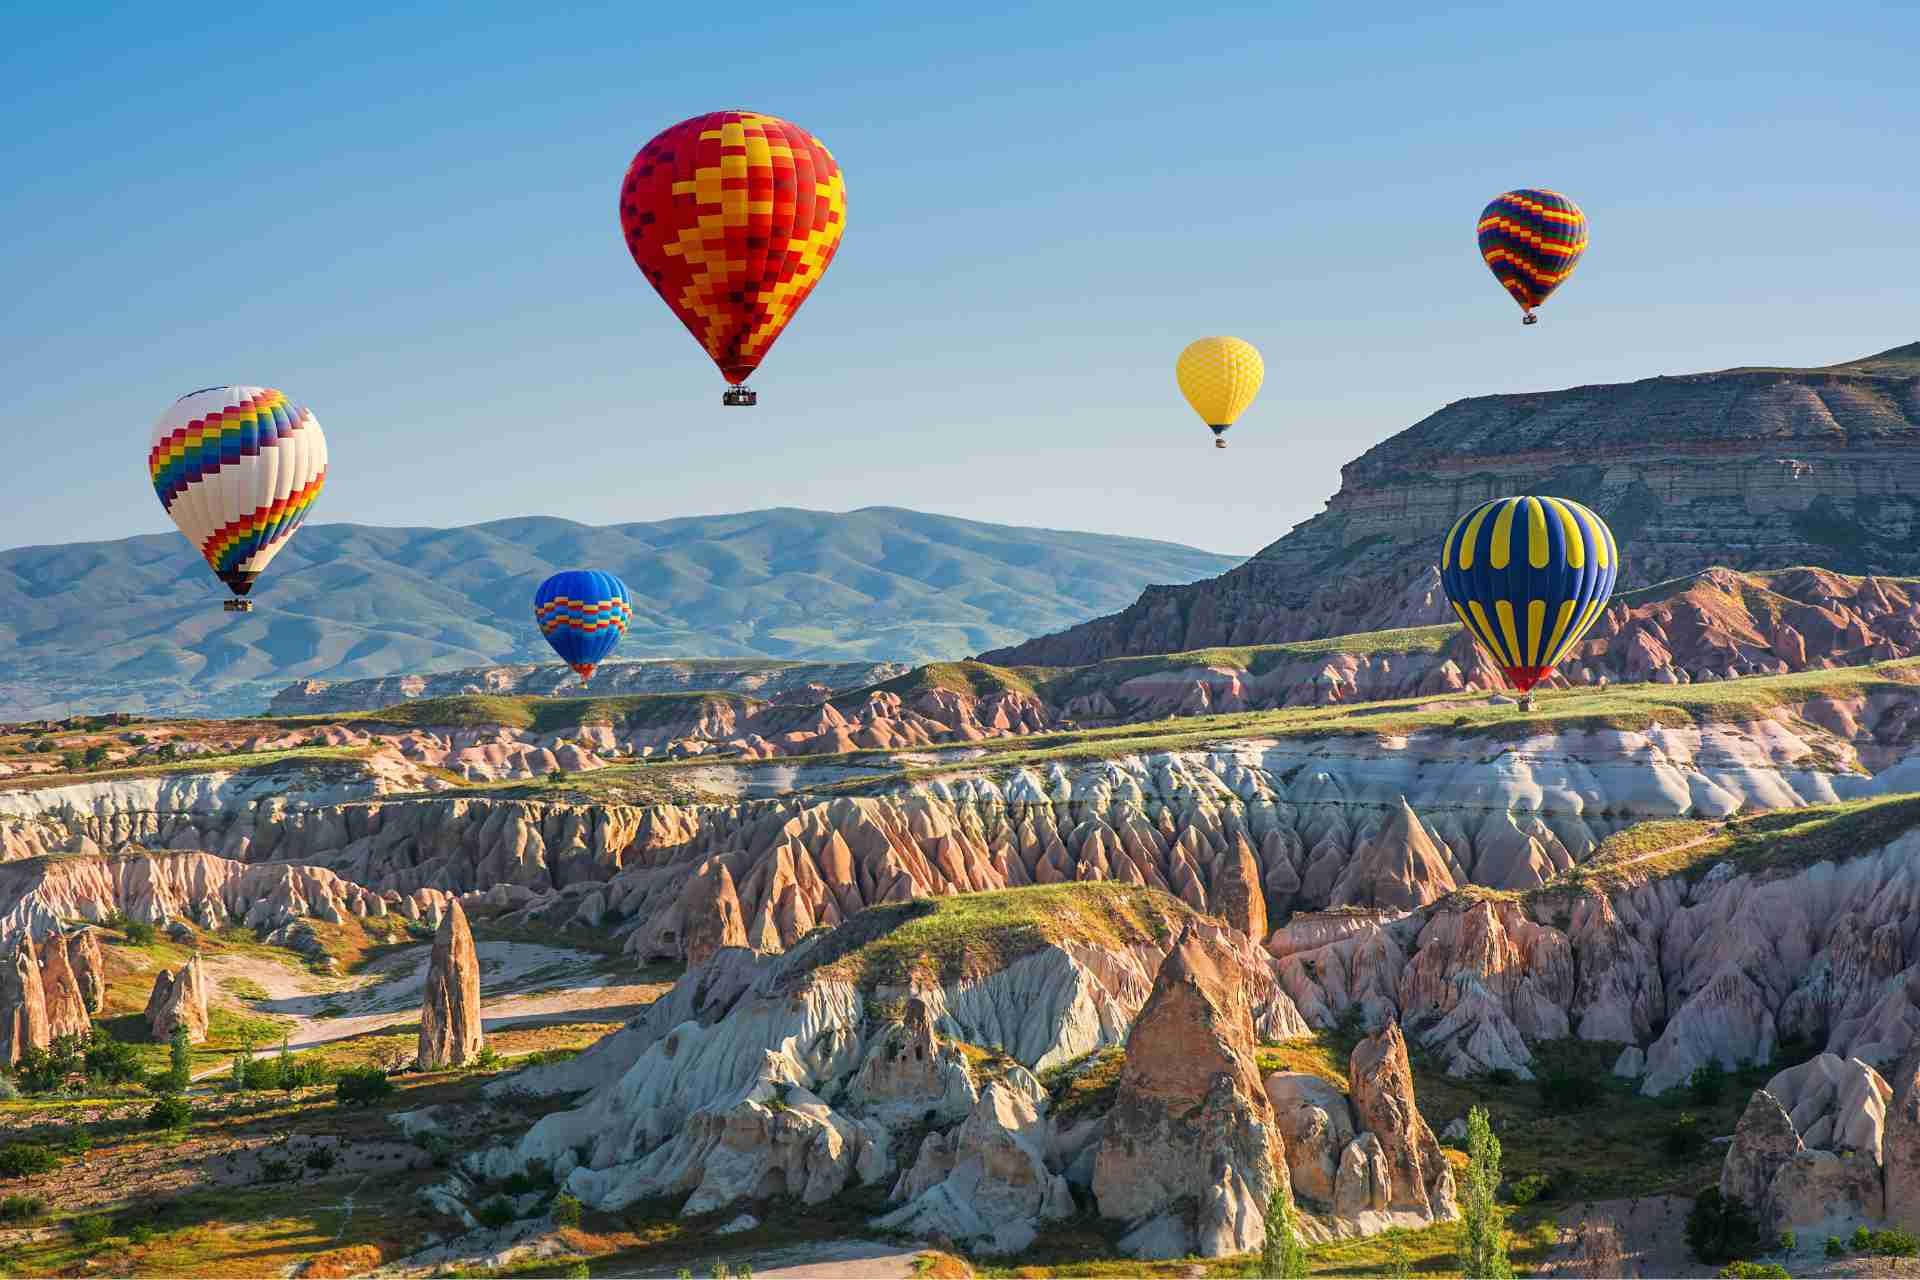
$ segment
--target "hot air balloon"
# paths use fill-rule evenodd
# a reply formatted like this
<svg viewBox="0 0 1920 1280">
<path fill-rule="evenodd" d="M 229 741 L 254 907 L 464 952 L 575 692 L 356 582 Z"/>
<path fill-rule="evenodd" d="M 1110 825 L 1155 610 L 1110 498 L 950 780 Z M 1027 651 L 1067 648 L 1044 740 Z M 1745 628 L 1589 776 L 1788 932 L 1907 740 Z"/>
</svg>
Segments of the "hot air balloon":
<svg viewBox="0 0 1920 1280">
<path fill-rule="evenodd" d="M 1264 382 L 1264 363 L 1256 347 L 1236 337 L 1203 337 L 1184 348 L 1176 363 L 1176 380 L 1189 405 L 1214 432 L 1216 448 L 1226 448 L 1224 434 L 1250 405 Z"/>
<path fill-rule="evenodd" d="M 541 584 L 534 596 L 534 618 L 554 650 L 581 678 L 583 686 L 591 679 L 596 666 L 612 652 L 632 621 L 631 597 L 624 583 L 614 575 L 596 570 L 570 570 L 554 574 Z"/>
<path fill-rule="evenodd" d="M 767 114 L 733 110 L 697 116 L 664 130 L 641 149 L 627 171 L 620 195 L 620 219 L 632 258 L 662 298 L 712 358 L 729 384 L 723 404 L 752 405 L 758 397 L 742 383 L 754 372 L 831 262 L 845 229 L 846 195 L 842 173 L 823 143 L 795 125 Z"/>
<path fill-rule="evenodd" d="M 1581 210 L 1569 197 L 1544 189 L 1518 189 L 1499 196 L 1485 208 L 1476 227 L 1481 255 L 1496 278 L 1522 308 L 1524 325 L 1536 324 L 1535 309 L 1570 276 L 1589 243 L 1587 221 Z"/>
<path fill-rule="evenodd" d="M 1443 587 L 1463 625 L 1519 692 L 1527 693 L 1576 647 L 1604 609 L 1620 570 L 1619 551 L 1609 528 L 1593 511 L 1575 501 L 1549 496 L 1514 496 L 1485 502 L 1460 517 L 1447 535 L 1442 550 L 1441 566 Z"/>
<path fill-rule="evenodd" d="M 224 605 L 231 612 L 251 612 L 252 602 L 244 599 L 261 573 L 305 519 L 325 482 L 328 458 L 325 436 L 311 411 L 293 404 L 281 391 L 253 386 L 221 386 L 202 389 L 181 397 L 155 426 L 149 452 L 150 478 L 166 512 L 235 596 Z"/>
</svg>

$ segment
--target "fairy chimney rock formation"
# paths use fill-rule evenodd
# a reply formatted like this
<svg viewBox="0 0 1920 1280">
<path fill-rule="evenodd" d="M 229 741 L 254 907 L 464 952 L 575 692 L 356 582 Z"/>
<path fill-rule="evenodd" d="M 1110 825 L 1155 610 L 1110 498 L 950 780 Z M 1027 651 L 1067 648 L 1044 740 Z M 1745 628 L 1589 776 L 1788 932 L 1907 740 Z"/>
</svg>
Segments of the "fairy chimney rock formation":
<svg viewBox="0 0 1920 1280">
<path fill-rule="evenodd" d="M 170 1042 L 176 1026 L 185 1026 L 189 1044 L 204 1043 L 208 1033 L 208 1005 L 205 978 L 197 955 L 174 974 L 163 969 L 157 976 L 145 1013 L 153 1039 L 160 1042 Z"/>
<path fill-rule="evenodd" d="M 417 1066 L 422 1071 L 465 1065 L 479 1055 L 483 1047 L 480 1007 L 479 965 L 475 944 L 463 909 L 457 899 L 451 901 L 439 927 L 432 951 L 421 1016 Z"/>
<path fill-rule="evenodd" d="M 1244 976 L 1233 954 L 1188 927 L 1161 966 L 1151 993 L 1129 1033 L 1125 1066 L 1094 1165 L 1092 1187 L 1101 1214 L 1129 1224 L 1121 1247 L 1136 1257 L 1225 1256 L 1259 1249 L 1264 1241 L 1264 1212 L 1274 1191 L 1290 1195 L 1285 1158 L 1257 1068 L 1255 1031 Z"/>
<path fill-rule="evenodd" d="M 103 1011 L 105 994 L 104 962 L 97 934 L 92 928 L 84 927 L 65 939 L 68 965 L 72 972 L 87 1013 L 92 1016 Z"/>
<path fill-rule="evenodd" d="M 72 967 L 66 939 L 56 934 L 45 939 L 39 953 L 42 987 L 50 1035 L 55 1038 L 74 1035 L 87 1036 L 91 1026 L 87 1003 Z"/>
<path fill-rule="evenodd" d="M 1415 1213 L 1430 1219 L 1452 1218 L 1458 1213 L 1452 1172 L 1432 1131 L 1417 1108 L 1405 1039 L 1397 1022 L 1391 1022 L 1380 1032 L 1361 1041 L 1352 1052 L 1349 1065 L 1351 1101 L 1359 1130 L 1372 1133 L 1379 1143 L 1390 1180 L 1390 1209 Z"/>
<path fill-rule="evenodd" d="M 0 962 L 0 1064 L 16 1063 L 28 1050 L 46 1048 L 50 1041 L 49 1024 L 40 973 L 34 946 L 30 939 L 22 939 L 10 955 Z"/>
<path fill-rule="evenodd" d="M 703 864 L 689 880 L 680 898 L 686 960 L 689 965 L 701 964 L 723 948 L 749 946 L 745 917 L 733 878 L 724 862 L 714 859 Z"/>
</svg>

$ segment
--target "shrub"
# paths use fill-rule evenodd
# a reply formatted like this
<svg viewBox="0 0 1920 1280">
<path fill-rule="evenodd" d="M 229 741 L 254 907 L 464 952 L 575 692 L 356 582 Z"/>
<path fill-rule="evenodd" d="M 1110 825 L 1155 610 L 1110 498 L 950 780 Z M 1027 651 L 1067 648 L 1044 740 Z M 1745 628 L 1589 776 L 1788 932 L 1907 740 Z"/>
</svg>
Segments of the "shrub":
<svg viewBox="0 0 1920 1280">
<path fill-rule="evenodd" d="M 309 1168 L 323 1173 L 335 1167 L 338 1159 L 337 1152 L 331 1147 L 321 1146 L 309 1150 L 304 1157 L 304 1163 Z"/>
<path fill-rule="evenodd" d="M 1717 1060 L 1710 1060 L 1695 1068 L 1689 1077 L 1688 1085 L 1693 1101 L 1699 1105 L 1708 1107 L 1718 1105 L 1724 1097 L 1726 1082 L 1726 1074 Z"/>
<path fill-rule="evenodd" d="M 476 1220 L 483 1226 L 496 1229 L 506 1226 L 515 1220 L 514 1207 L 503 1197 L 495 1197 L 480 1206 L 475 1213 Z"/>
<path fill-rule="evenodd" d="M 1797 1249 L 1797 1234 L 1791 1230 L 1784 1230 L 1779 1233 L 1778 1243 L 1781 1250 L 1790 1253 Z"/>
<path fill-rule="evenodd" d="M 516 1196 L 549 1188 L 553 1185 L 552 1173 L 546 1161 L 534 1160 L 523 1170 L 517 1170 L 502 1181 L 502 1187 L 507 1194 Z"/>
<path fill-rule="evenodd" d="M 471 1069 L 479 1071 L 494 1071 L 499 1069 L 503 1060 L 491 1044 L 483 1044 L 482 1050 L 469 1065 Z"/>
<path fill-rule="evenodd" d="M 51 1172 L 59 1163 L 53 1152 L 41 1144 L 28 1142 L 13 1142 L 0 1147 L 0 1178 L 18 1178 Z"/>
<path fill-rule="evenodd" d="M 563 1192 L 555 1198 L 552 1208 L 552 1216 L 557 1226 L 564 1227 L 579 1227 L 583 1216 L 583 1204 L 577 1197 Z"/>
<path fill-rule="evenodd" d="M 12 1077 L 0 1070 L 0 1101 L 13 1101 L 19 1098 L 19 1090 Z"/>
<path fill-rule="evenodd" d="M 58 1088 L 69 1076 L 84 1070 L 87 1039 L 78 1035 L 65 1035 L 54 1039 L 47 1049 L 29 1048 L 23 1053 L 16 1067 L 20 1085 L 29 1093 L 45 1092 Z"/>
<path fill-rule="evenodd" d="M 1721 1264 L 1736 1260 L 1757 1251 L 1760 1246 L 1760 1229 L 1750 1208 L 1736 1197 L 1723 1197 L 1716 1187 L 1708 1187 L 1699 1194 L 1686 1220 L 1685 1228 L 1688 1244 L 1697 1259 L 1709 1265 Z"/>
<path fill-rule="evenodd" d="M 1676 1160 L 1690 1159 L 1705 1149 L 1708 1140 L 1702 1130 L 1697 1116 L 1690 1112 L 1684 1112 L 1669 1124 L 1662 1137 L 1663 1148 L 1667 1156 Z"/>
<path fill-rule="evenodd" d="M 1510 1204 L 1517 1206 L 1524 1206 L 1539 1198 L 1548 1187 L 1548 1178 L 1544 1173 L 1534 1172 L 1513 1181 L 1507 1185 L 1507 1199 Z"/>
<path fill-rule="evenodd" d="M 1872 1240 L 1872 1233 L 1864 1225 L 1856 1228 L 1850 1240 L 1851 1247 L 1854 1252 L 1865 1252 L 1869 1247 Z"/>
<path fill-rule="evenodd" d="M 156 1101 L 147 1113 L 144 1126 L 150 1130 L 184 1129 L 191 1120 L 191 1107 L 183 1097 L 167 1096 Z"/>
<path fill-rule="evenodd" d="M 394 1091 L 394 1085 L 384 1072 L 376 1068 L 362 1068 L 342 1071 L 335 1083 L 336 1099 L 343 1104 L 368 1105 L 389 1097 Z"/>
<path fill-rule="evenodd" d="M 123 927 L 123 932 L 129 944 L 136 946 L 148 946 L 157 940 L 157 931 L 155 926 L 149 923 L 137 921 L 127 921 Z"/>
<path fill-rule="evenodd" d="M 1537 1083 L 1542 1108 L 1550 1114 L 1564 1114 L 1580 1110 L 1593 1105 L 1598 1095 L 1594 1082 L 1565 1071 L 1544 1074 Z"/>
<path fill-rule="evenodd" d="M 73 1219 L 69 1225 L 72 1237 L 77 1243 L 90 1246 L 98 1244 L 103 1241 L 111 1234 L 112 1226 L 110 1218 L 102 1213 Z"/>
<path fill-rule="evenodd" d="M 83 1156 L 93 1149 L 94 1143 L 92 1134 L 83 1127 L 74 1130 L 67 1138 L 63 1146 L 66 1153 L 75 1156 Z"/>
<path fill-rule="evenodd" d="M 1845 1257 L 1847 1253 L 1846 1245 L 1838 1237 L 1828 1236 L 1824 1248 L 1825 1256 L 1829 1258 L 1838 1258 Z"/>
<path fill-rule="evenodd" d="M 37 1196 L 23 1195 L 10 1195 L 0 1199 L 0 1222 L 9 1223 L 25 1223 L 40 1217 L 45 1211 L 45 1201 Z"/>
<path fill-rule="evenodd" d="M 278 1182 L 294 1180 L 298 1175 L 297 1166 L 290 1160 L 277 1155 L 262 1157 L 259 1167 L 259 1179 L 265 1182 Z"/>
<path fill-rule="evenodd" d="M 1790 1274 L 1785 1268 L 1775 1264 L 1760 1264 L 1744 1261 L 1734 1261 L 1721 1268 L 1716 1275 L 1723 1280 L 1791 1280 Z"/>
<path fill-rule="evenodd" d="M 94 744 L 86 749 L 82 758 L 82 762 L 86 767 L 91 768 L 106 762 L 108 755 L 108 748 L 103 744 Z"/>
<path fill-rule="evenodd" d="M 127 1233 L 128 1241 L 135 1245 L 144 1245 L 151 1242 L 158 1233 L 154 1227 L 147 1223 L 135 1223 Z"/>
<path fill-rule="evenodd" d="M 1898 1229 L 1887 1229 L 1868 1232 L 1863 1228 L 1855 1232 L 1856 1251 L 1885 1256 L 1914 1257 L 1920 1251 L 1920 1244 L 1913 1235 Z M 1864 1246 L 1858 1242 L 1864 1232 L 1866 1239 Z"/>
<path fill-rule="evenodd" d="M 591 1275 L 591 1269 L 586 1259 L 573 1259 L 567 1266 L 563 1274 L 569 1280 L 587 1280 Z"/>
<path fill-rule="evenodd" d="M 83 753 L 75 750 L 71 750 L 61 753 L 61 760 L 63 769 L 68 772 L 77 772 L 82 769 L 84 762 Z"/>
<path fill-rule="evenodd" d="M 1493 1085 L 1505 1087 L 1517 1084 L 1519 1080 L 1518 1076 L 1513 1070 L 1506 1068 L 1497 1068 L 1490 1071 L 1487 1076 L 1488 1082 Z"/>
<path fill-rule="evenodd" d="M 143 1073 L 135 1046 L 114 1039 L 97 1026 L 93 1031 L 84 1054 L 84 1069 L 91 1079 L 107 1084 L 135 1083 L 140 1080 Z"/>
</svg>

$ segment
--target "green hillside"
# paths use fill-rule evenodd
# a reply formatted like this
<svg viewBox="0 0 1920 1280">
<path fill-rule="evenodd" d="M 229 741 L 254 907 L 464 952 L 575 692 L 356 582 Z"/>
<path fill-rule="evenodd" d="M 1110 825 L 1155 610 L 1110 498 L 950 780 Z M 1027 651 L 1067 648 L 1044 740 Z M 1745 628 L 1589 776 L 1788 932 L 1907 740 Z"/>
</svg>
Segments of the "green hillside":
<svg viewBox="0 0 1920 1280">
<path fill-rule="evenodd" d="M 255 593 L 256 613 L 230 616 L 218 608 L 223 592 L 177 534 L 0 551 L 0 718 L 112 709 L 234 712 L 258 709 L 279 686 L 301 678 L 341 679 L 552 659 L 527 615 L 534 586 L 555 569 L 591 565 L 618 573 L 635 593 L 636 617 L 620 656 L 948 660 L 1065 626 L 1124 605 L 1148 584 L 1187 582 L 1224 571 L 1234 559 L 1173 544 L 1103 535 L 993 525 L 893 508 L 868 508 L 844 514 L 784 509 L 600 527 L 535 516 L 455 529 L 396 529 L 324 524 L 307 526 L 282 554 Z"/>
</svg>

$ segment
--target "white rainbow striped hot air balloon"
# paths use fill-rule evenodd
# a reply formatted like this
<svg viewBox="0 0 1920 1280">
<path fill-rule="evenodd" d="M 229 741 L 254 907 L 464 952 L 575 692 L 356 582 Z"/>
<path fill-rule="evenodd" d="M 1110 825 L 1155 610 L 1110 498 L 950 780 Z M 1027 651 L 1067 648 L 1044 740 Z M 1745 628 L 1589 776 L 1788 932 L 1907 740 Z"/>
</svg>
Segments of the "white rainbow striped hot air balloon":
<svg viewBox="0 0 1920 1280">
<path fill-rule="evenodd" d="M 226 606 L 231 611 L 249 611 L 252 603 L 242 600 L 260 574 L 303 522 L 324 485 L 328 459 L 325 437 L 312 411 L 292 404 L 281 391 L 253 386 L 224 386 L 201 389 L 180 398 L 154 427 L 148 465 L 154 488 L 169 516 L 235 596 Z"/>
</svg>

